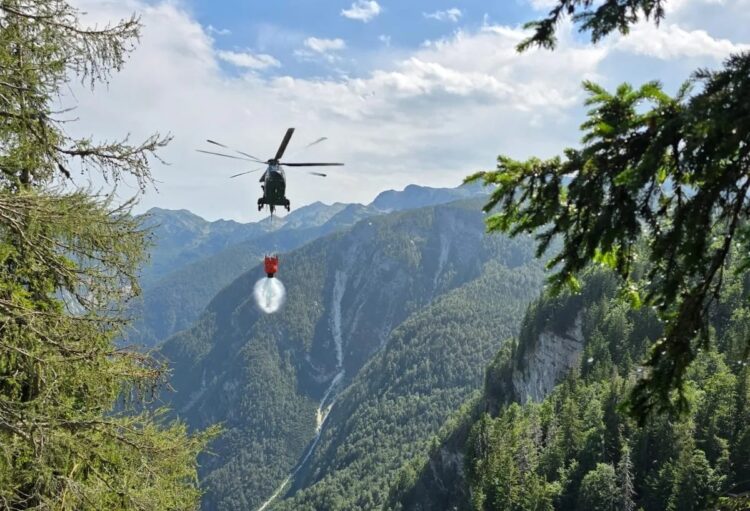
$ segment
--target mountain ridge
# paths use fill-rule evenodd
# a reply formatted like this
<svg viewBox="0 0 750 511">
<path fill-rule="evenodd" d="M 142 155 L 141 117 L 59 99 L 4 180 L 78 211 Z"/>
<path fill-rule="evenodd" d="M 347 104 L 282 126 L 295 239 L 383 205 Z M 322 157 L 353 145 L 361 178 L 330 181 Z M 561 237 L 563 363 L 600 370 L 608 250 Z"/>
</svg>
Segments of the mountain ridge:
<svg viewBox="0 0 750 511">
<path fill-rule="evenodd" d="M 151 209 L 166 218 L 164 225 L 154 230 L 156 245 L 152 252 L 151 263 L 143 271 L 142 296 L 133 303 L 131 314 L 136 320 L 127 332 L 123 342 L 149 347 L 157 344 L 176 332 L 190 325 L 213 296 L 234 278 L 261 260 L 265 253 L 284 253 L 320 237 L 352 226 L 360 220 L 386 213 L 369 205 L 336 203 L 329 205 L 317 202 L 292 211 L 285 217 L 267 218 L 255 223 L 242 224 L 229 220 L 221 220 L 215 225 L 186 210 Z M 429 189 L 431 200 L 444 203 L 456 197 L 482 195 L 483 190 L 461 187 Z M 411 209 L 410 196 L 402 195 L 401 211 Z M 157 225 L 160 219 L 154 215 L 146 225 Z M 188 225 L 184 232 L 179 229 L 180 223 Z M 392 192 L 397 197 L 405 192 Z M 408 190 L 424 188 L 416 186 Z"/>
<path fill-rule="evenodd" d="M 441 296 L 483 275 L 487 261 L 499 258 L 511 271 L 533 259 L 532 242 L 485 236 L 480 198 L 367 218 L 347 230 L 320 238 L 286 255 L 280 275 L 290 295 L 283 309 L 273 316 L 259 315 L 248 292 L 262 273 L 258 266 L 243 274 L 213 298 L 195 326 L 172 337 L 163 346 L 160 353 L 173 363 L 174 375 L 171 383 L 178 393 L 165 397 L 178 415 L 194 427 L 223 421 L 228 433 L 211 448 L 220 456 L 205 459 L 203 477 L 208 492 L 203 509 L 249 509 L 267 499 L 298 463 L 315 434 L 316 419 L 323 396 L 340 373 L 344 390 L 374 355 L 382 351 L 393 329 Z M 335 426 L 327 419 L 325 429 Z"/>
</svg>

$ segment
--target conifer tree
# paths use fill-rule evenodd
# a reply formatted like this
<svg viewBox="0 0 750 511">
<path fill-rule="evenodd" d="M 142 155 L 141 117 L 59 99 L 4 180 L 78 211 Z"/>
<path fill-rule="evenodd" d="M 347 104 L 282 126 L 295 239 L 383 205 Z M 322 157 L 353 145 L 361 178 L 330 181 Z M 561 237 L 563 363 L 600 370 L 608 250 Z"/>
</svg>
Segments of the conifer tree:
<svg viewBox="0 0 750 511">
<path fill-rule="evenodd" d="M 622 511 L 635 511 L 636 507 L 634 500 L 635 496 L 635 489 L 633 471 L 633 465 L 631 460 L 629 447 L 625 445 L 622 450 L 621 457 L 617 467 L 617 474 L 619 482 L 620 497 L 619 500 L 619 509 Z"/>
<path fill-rule="evenodd" d="M 73 138 L 64 130 L 70 115 L 55 109 L 62 89 L 75 77 L 91 87 L 106 80 L 120 69 L 139 34 L 140 24 L 135 17 L 102 27 L 85 27 L 80 21 L 80 13 L 65 0 L 0 0 L 0 508 L 10 510 L 31 509 L 51 510 L 194 509 L 199 499 L 195 459 L 208 434 L 192 435 L 179 423 L 163 424 L 158 413 L 136 412 L 128 406 L 145 396 L 163 378 L 164 368 L 146 355 L 115 347 L 114 340 L 125 323 L 123 307 L 138 291 L 137 270 L 143 258 L 147 234 L 129 212 L 136 199 L 118 202 L 112 193 L 94 194 L 79 185 L 72 175 L 85 174 L 114 186 L 128 177 L 143 190 L 150 185 L 149 160 L 169 139 L 156 134 L 141 143 Z"/>
<path fill-rule="evenodd" d="M 584 147 L 565 149 L 564 158 L 516 160 L 500 155 L 496 170 L 469 176 L 496 186 L 484 211 L 499 210 L 487 219 L 489 231 L 536 234 L 539 256 L 558 238 L 563 246 L 550 260 L 552 291 L 579 287 L 577 277 L 591 262 L 609 266 L 619 274 L 621 291 L 635 307 L 651 305 L 665 324 L 664 336 L 654 343 L 648 357 L 649 370 L 631 393 L 630 410 L 642 421 L 653 410 L 685 412 L 688 404 L 684 391 L 685 373 L 701 348 L 707 348 L 709 316 L 720 295 L 732 252 L 738 255 L 737 272 L 750 267 L 750 101 L 750 52 L 730 56 L 720 71 L 697 70 L 673 98 L 655 81 L 636 88 L 624 83 L 611 93 L 595 83 L 586 82 L 588 118 L 582 126 Z M 664 0 L 640 0 L 624 1 L 559 0 L 546 18 L 528 24 L 534 33 L 518 47 L 522 51 L 534 46 L 554 48 L 556 26 L 566 14 L 596 41 L 615 30 L 625 33 L 640 18 L 662 20 Z"/>
<path fill-rule="evenodd" d="M 614 469 L 611 465 L 599 463 L 596 467 L 587 473 L 584 477 L 581 483 L 579 498 L 579 509 L 585 509 L 593 511 L 615 511 L 618 499 L 616 474 Z"/>
</svg>

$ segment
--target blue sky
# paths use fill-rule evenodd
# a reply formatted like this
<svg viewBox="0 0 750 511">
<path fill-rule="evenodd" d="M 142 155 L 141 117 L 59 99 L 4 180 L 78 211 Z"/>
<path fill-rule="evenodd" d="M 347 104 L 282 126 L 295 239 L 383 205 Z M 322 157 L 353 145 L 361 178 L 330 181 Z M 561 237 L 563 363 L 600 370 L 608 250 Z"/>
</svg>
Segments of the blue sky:
<svg viewBox="0 0 750 511">
<path fill-rule="evenodd" d="M 671 92 L 698 67 L 717 68 L 730 53 L 750 49 L 750 0 L 667 0 L 667 17 L 658 28 L 649 22 L 636 25 L 628 36 L 614 35 L 593 46 L 567 23 L 560 25 L 560 44 L 555 52 L 535 50 L 519 55 L 514 46 L 527 35 L 521 24 L 544 14 L 553 0 L 474 1 L 380 0 L 315 1 L 309 0 L 240 1 L 176 0 L 76 0 L 92 22 L 102 23 L 138 13 L 144 25 L 141 41 L 122 72 L 94 92 L 78 87 L 61 102 L 77 106 L 80 122 L 70 128 L 76 133 L 111 139 L 130 133 L 134 139 L 159 131 L 175 137 L 161 155 L 170 165 L 154 162 L 152 169 L 159 186 L 143 195 L 140 207 L 187 208 L 209 219 L 226 218 L 249 221 L 262 218 L 253 206 L 260 190 L 255 176 L 230 180 L 227 176 L 249 168 L 242 163 L 195 153 L 209 137 L 266 158 L 272 154 L 287 127 L 297 127 L 288 156 L 346 162 L 346 167 L 333 169 L 326 180 L 290 170 L 288 194 L 294 208 L 315 201 L 368 203 L 383 189 L 401 189 L 411 183 L 432 186 L 457 186 L 468 173 L 493 167 L 499 153 L 518 158 L 553 156 L 581 142 L 578 128 L 584 119 L 582 80 L 591 79 L 611 88 L 626 80 L 635 84 L 658 78 Z M 304 145 L 324 135 L 329 140 L 303 152 Z M 119 194 L 136 192 L 122 185 Z"/>
<path fill-rule="evenodd" d="M 367 73 L 367 68 L 361 61 L 369 54 L 376 54 L 380 47 L 388 44 L 403 51 L 415 50 L 425 41 L 445 37 L 459 27 L 479 27 L 489 19 L 514 26 L 530 19 L 536 14 L 526 1 L 440 1 L 418 0 L 378 2 L 379 12 L 366 22 L 342 15 L 353 10 L 352 1 L 314 1 L 310 0 L 254 1 L 233 0 L 218 2 L 207 0 L 192 0 L 186 4 L 201 24 L 215 28 L 217 45 L 223 49 L 239 51 L 248 50 L 271 55 L 289 66 L 286 70 L 271 70 L 276 73 L 291 72 L 298 76 L 326 76 L 332 72 L 331 68 L 320 63 L 300 61 L 294 54 L 307 37 L 345 40 L 346 44 L 339 67 L 353 75 Z M 358 5 L 366 13 L 369 5 Z"/>
</svg>

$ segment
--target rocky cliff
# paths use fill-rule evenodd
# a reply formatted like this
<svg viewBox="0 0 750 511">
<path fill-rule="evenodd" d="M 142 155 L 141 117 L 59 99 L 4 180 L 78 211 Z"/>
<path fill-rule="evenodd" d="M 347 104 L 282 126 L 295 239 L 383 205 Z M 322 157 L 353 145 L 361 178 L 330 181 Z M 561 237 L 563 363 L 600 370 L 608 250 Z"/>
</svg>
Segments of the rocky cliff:
<svg viewBox="0 0 750 511">
<path fill-rule="evenodd" d="M 582 319 L 580 311 L 576 316 L 572 326 L 569 330 L 561 334 L 551 330 L 547 330 L 539 332 L 536 339 L 517 361 L 513 368 L 511 380 L 512 384 L 512 395 L 511 400 L 522 403 L 533 401 L 537 402 L 543 400 L 570 370 L 579 365 L 584 346 L 584 340 L 582 330 Z"/>
</svg>

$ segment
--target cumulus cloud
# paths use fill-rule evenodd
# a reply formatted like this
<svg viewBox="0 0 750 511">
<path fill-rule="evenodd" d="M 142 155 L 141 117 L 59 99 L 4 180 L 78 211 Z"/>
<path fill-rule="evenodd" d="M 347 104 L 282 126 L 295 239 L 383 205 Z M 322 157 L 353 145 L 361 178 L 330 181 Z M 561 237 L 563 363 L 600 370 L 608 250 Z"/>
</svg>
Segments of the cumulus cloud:
<svg viewBox="0 0 750 511">
<path fill-rule="evenodd" d="M 317 53 L 324 53 L 341 50 L 346 48 L 346 44 L 345 41 L 339 38 L 331 39 L 308 37 L 304 42 L 305 47 Z"/>
<path fill-rule="evenodd" d="M 683 58 L 709 57 L 715 59 L 722 59 L 732 53 L 750 49 L 750 44 L 738 44 L 726 39 L 713 37 L 703 30 L 686 30 L 673 24 L 656 27 L 651 24 L 639 23 L 630 33 L 627 37 L 619 38 L 615 44 L 616 49 L 636 54 L 645 55 L 666 60 L 670 59 Z"/>
<path fill-rule="evenodd" d="M 381 11 L 381 6 L 374 0 L 358 0 L 353 3 L 349 9 L 343 9 L 340 14 L 347 18 L 357 20 L 366 23 L 370 21 L 379 15 Z"/>
<path fill-rule="evenodd" d="M 222 60 L 239 67 L 257 70 L 266 69 L 272 67 L 280 67 L 281 65 L 279 61 L 270 55 L 264 54 L 254 54 L 250 52 L 245 52 L 223 51 L 217 51 L 217 56 Z"/>
<path fill-rule="evenodd" d="M 529 0 L 529 4 L 531 5 L 533 9 L 538 10 L 549 10 L 559 4 L 559 0 Z"/>
<path fill-rule="evenodd" d="M 423 13 L 423 17 L 430 19 L 434 19 L 438 21 L 448 21 L 456 23 L 460 19 L 462 15 L 462 11 L 457 8 L 451 8 L 449 9 L 436 11 L 432 13 Z"/>
<path fill-rule="evenodd" d="M 160 189 L 145 196 L 142 207 L 188 208 L 208 218 L 260 219 L 261 215 L 252 206 L 259 193 L 257 178 L 228 180 L 227 176 L 247 169 L 242 163 L 195 153 L 209 137 L 263 158 L 271 157 L 287 127 L 297 127 L 288 156 L 345 162 L 347 166 L 330 171 L 327 183 L 290 169 L 288 195 L 294 208 L 317 200 L 369 202 L 380 191 L 413 183 L 434 186 L 455 186 L 470 172 L 491 167 L 498 153 L 523 158 L 533 155 L 551 156 L 580 141 L 578 128 L 583 118 L 581 81 L 585 79 L 640 82 L 662 76 L 644 75 L 639 66 L 619 66 L 622 53 L 637 49 L 618 46 L 620 38 L 596 47 L 579 41 L 569 25 L 562 24 L 558 50 L 517 53 L 514 46 L 527 34 L 516 27 L 488 24 L 476 30 L 459 30 L 450 36 L 410 52 L 379 45 L 378 66 L 353 78 L 302 78 L 289 75 L 271 76 L 255 73 L 229 77 L 222 70 L 220 53 L 208 30 L 172 0 L 160 3 L 126 0 L 86 6 L 101 22 L 129 15 L 134 10 L 141 13 L 145 26 L 141 44 L 107 88 L 74 90 L 75 96 L 63 98 L 66 105 L 77 102 L 80 121 L 69 126 L 80 135 L 112 140 L 130 132 L 134 141 L 156 130 L 173 133 L 175 139 L 161 154 L 172 165 L 152 167 Z M 317 39 L 301 48 L 317 56 L 345 49 L 344 41 Z M 323 135 L 329 139 L 300 155 L 297 151 Z M 673 60 L 663 60 L 658 67 L 662 74 L 674 73 Z M 603 77 L 601 69 L 612 57 L 618 65 Z M 716 60 L 705 56 L 696 65 L 709 65 Z"/>
</svg>

